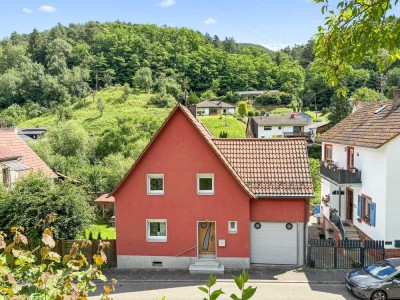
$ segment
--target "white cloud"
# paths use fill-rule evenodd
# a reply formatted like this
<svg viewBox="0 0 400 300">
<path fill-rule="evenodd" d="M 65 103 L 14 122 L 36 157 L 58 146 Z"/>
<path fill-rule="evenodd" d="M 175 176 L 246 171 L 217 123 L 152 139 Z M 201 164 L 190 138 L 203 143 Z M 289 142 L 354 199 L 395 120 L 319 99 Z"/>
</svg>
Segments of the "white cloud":
<svg viewBox="0 0 400 300">
<path fill-rule="evenodd" d="M 57 10 L 56 8 L 49 5 L 42 5 L 44 6 L 40 6 L 38 9 L 38 11 L 46 13 L 52 13 L 56 11 Z"/>
<path fill-rule="evenodd" d="M 207 19 L 203 21 L 204 24 L 209 25 L 215 24 L 217 23 L 215 19 L 214 21 L 214 19 L 210 17 L 210 18 Z"/>
<path fill-rule="evenodd" d="M 163 7 L 168 7 L 176 5 L 176 4 L 175 0 L 165 0 L 161 1 L 158 5 L 158 6 Z"/>
<path fill-rule="evenodd" d="M 23 13 L 28 14 L 32 14 L 33 13 L 32 9 L 28 8 L 23 8 L 22 11 Z"/>
</svg>

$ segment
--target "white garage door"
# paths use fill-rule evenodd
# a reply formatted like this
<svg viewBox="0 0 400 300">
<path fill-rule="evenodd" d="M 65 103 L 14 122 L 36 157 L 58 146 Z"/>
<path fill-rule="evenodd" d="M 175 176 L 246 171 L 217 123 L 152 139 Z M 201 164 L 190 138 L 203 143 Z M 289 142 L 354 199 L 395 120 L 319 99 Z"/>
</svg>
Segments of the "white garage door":
<svg viewBox="0 0 400 300">
<path fill-rule="evenodd" d="M 290 223 L 294 226 L 290 231 L 286 227 L 286 223 L 270 222 L 251 222 L 251 263 L 268 264 L 298 264 L 297 254 L 298 236 L 297 223 Z M 258 229 L 254 226 L 257 224 Z"/>
</svg>

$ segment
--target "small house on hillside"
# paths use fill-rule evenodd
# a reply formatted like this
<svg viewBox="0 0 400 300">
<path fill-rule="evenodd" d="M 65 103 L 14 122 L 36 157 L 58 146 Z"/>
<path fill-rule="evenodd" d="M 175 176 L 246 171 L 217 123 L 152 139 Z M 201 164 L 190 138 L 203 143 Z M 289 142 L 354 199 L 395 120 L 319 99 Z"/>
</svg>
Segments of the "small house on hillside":
<svg viewBox="0 0 400 300">
<path fill-rule="evenodd" d="M 322 223 L 324 230 L 333 229 L 337 237 L 344 239 L 379 240 L 385 240 L 385 253 L 386 257 L 400 256 L 400 204 L 399 200 L 400 186 L 400 91 L 396 90 L 392 102 L 374 103 L 365 104 L 339 123 L 320 136 L 318 140 L 322 142 L 322 155 L 320 168 L 322 197 L 321 201 Z"/>
<path fill-rule="evenodd" d="M 220 101 L 205 101 L 198 103 L 195 105 L 196 109 L 196 114 L 199 115 L 211 115 L 226 114 L 233 115 L 235 112 L 236 105 L 230 104 Z"/>
<path fill-rule="evenodd" d="M 28 137 L 34 140 L 42 136 L 48 131 L 47 127 L 34 127 L 32 128 L 24 128 L 18 131 L 18 135 Z"/>
<path fill-rule="evenodd" d="M 0 128 L 0 183 L 4 184 L 7 188 L 12 188 L 19 177 L 24 175 L 31 171 L 39 172 L 39 171 L 55 179 L 57 176 L 44 162 L 22 139 L 18 134 L 16 129 Z"/>
<path fill-rule="evenodd" d="M 236 93 L 243 99 L 249 100 L 254 100 L 256 97 L 268 92 L 268 93 L 275 94 L 279 93 L 279 90 L 268 90 L 262 91 L 264 90 L 259 90 L 257 91 L 240 91 Z"/>
<path fill-rule="evenodd" d="M 246 137 L 251 138 L 262 138 L 285 137 L 302 137 L 311 138 L 311 133 L 308 129 L 308 127 L 311 123 L 306 119 L 293 113 L 293 114 L 281 116 L 261 116 L 249 117 L 246 130 Z"/>
<path fill-rule="evenodd" d="M 313 188 L 307 153 L 307 145 L 304 139 L 224 139 L 214 138 L 199 120 L 185 106 L 177 105 L 126 175 L 110 195 L 115 197 L 118 268 L 150 268 L 154 266 L 168 268 L 189 268 L 190 272 L 203 272 L 214 273 L 223 272 L 225 266 L 231 268 L 249 268 L 251 264 L 288 264 L 303 265 L 307 238 L 307 226 L 309 211 L 309 200 L 313 195 Z"/>
</svg>

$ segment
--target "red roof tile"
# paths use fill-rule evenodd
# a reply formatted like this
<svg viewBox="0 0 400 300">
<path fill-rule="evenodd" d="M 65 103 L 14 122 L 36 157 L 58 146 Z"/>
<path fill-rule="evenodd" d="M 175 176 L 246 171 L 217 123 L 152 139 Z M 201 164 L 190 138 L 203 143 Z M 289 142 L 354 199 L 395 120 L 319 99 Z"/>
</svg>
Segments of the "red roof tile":
<svg viewBox="0 0 400 300">
<path fill-rule="evenodd" d="M 96 203 L 113 203 L 115 202 L 115 198 L 113 196 L 109 196 L 109 194 L 102 194 L 102 195 L 98 197 L 98 198 L 93 201 Z"/>
<path fill-rule="evenodd" d="M 0 161 L 11 160 L 17 159 L 19 156 L 14 154 L 7 149 L 8 148 L 2 147 L 0 145 Z"/>
<path fill-rule="evenodd" d="M 301 195 L 312 196 L 314 192 L 307 154 L 307 145 L 305 139 L 212 139 L 221 152 L 244 182 L 253 193 L 258 196 L 263 195 L 275 196 L 280 195 L 288 196 L 292 195 L 297 196 Z"/>
<path fill-rule="evenodd" d="M 41 171 L 48 175 L 52 177 L 57 177 L 52 171 L 36 153 L 18 136 L 17 132 L 13 129 L 4 128 L 0 128 L 0 149 L 3 149 L 14 156 L 21 157 L 21 162 L 30 168 L 34 171 Z"/>
<path fill-rule="evenodd" d="M 378 103 L 366 104 L 320 136 L 318 141 L 365 147 L 370 148 L 379 148 L 400 134 L 400 108 L 392 109 L 392 101 L 388 102 L 384 102 L 382 106 L 378 101 Z M 379 111 L 379 113 L 377 109 L 383 109 Z"/>
</svg>

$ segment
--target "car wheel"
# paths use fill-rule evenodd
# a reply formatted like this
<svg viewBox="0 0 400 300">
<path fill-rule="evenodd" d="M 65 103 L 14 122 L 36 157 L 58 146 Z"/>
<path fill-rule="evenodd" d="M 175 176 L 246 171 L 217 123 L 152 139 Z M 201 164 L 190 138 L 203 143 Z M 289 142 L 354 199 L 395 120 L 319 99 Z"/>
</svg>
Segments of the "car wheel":
<svg viewBox="0 0 400 300">
<path fill-rule="evenodd" d="M 375 291 L 371 296 L 371 300 L 387 300 L 387 296 L 385 292 L 383 291 L 377 290 L 379 291 Z"/>
</svg>

